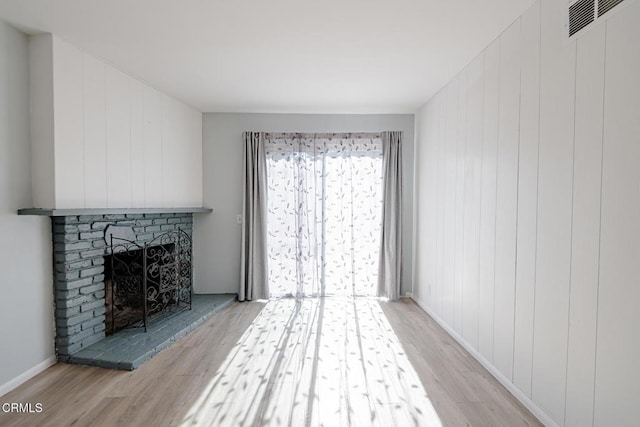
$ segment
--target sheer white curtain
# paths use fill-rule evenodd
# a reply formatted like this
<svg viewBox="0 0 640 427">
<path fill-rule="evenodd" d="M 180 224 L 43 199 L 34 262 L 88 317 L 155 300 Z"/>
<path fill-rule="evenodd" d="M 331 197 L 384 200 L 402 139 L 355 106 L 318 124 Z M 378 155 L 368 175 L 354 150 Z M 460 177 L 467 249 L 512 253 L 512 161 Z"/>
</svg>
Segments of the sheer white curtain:
<svg viewBox="0 0 640 427">
<path fill-rule="evenodd" d="M 291 295 L 296 297 L 326 295 L 376 295 L 378 283 L 383 201 L 383 155 L 381 134 L 272 134 L 264 133 L 267 179 L 267 250 L 268 286 L 271 297 Z"/>
</svg>

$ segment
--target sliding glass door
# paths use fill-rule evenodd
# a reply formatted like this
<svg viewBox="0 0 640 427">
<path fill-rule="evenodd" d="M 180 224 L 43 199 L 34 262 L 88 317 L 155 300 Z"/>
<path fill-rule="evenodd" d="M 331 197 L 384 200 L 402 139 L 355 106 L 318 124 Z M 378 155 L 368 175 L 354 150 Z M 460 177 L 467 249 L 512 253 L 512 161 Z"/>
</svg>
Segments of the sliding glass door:
<svg viewBox="0 0 640 427">
<path fill-rule="evenodd" d="M 300 297 L 309 296 L 342 295 L 373 296 L 376 292 L 382 216 L 382 146 L 379 134 L 267 134 L 266 149 L 268 186 L 267 195 L 267 242 L 269 286 L 271 297 L 290 296 Z"/>
</svg>

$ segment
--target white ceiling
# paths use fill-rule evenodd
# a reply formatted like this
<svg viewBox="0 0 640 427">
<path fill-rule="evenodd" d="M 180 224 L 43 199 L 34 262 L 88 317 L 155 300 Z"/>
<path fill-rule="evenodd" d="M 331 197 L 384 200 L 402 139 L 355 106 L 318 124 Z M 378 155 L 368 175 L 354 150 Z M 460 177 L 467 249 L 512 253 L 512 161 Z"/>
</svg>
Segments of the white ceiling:
<svg viewBox="0 0 640 427">
<path fill-rule="evenodd" d="M 411 112 L 423 104 L 524 11 L 534 0 L 225 0 L 0 0 L 0 18 L 29 33 L 42 31 L 54 33 L 92 54 L 205 112 L 386 113 Z"/>
</svg>

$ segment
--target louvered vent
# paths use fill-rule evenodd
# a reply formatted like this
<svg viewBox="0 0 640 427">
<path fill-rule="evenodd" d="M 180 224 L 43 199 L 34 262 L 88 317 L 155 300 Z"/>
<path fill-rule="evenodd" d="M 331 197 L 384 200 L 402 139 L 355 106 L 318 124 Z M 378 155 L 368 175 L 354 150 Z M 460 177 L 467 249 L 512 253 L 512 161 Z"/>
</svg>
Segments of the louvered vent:
<svg viewBox="0 0 640 427">
<path fill-rule="evenodd" d="M 595 0 L 580 0 L 570 6 L 569 11 L 569 35 L 570 37 L 594 21 L 595 17 Z M 615 0 L 610 1 L 614 2 Z"/>
<path fill-rule="evenodd" d="M 599 0 L 598 5 L 598 17 L 602 16 L 609 11 L 619 4 L 623 2 L 623 0 Z"/>
</svg>

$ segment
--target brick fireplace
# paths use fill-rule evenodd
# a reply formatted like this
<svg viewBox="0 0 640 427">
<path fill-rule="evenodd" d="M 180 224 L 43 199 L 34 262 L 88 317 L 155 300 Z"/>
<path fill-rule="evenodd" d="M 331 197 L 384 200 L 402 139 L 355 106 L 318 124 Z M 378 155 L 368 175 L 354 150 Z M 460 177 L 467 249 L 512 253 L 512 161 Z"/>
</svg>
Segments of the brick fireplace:
<svg viewBox="0 0 640 427">
<path fill-rule="evenodd" d="M 132 230 L 137 243 L 142 245 L 152 240 L 160 234 L 179 229 L 191 236 L 193 227 L 193 213 L 137 213 L 52 216 L 52 223 L 54 254 L 54 276 L 56 340 L 56 350 L 59 360 L 68 361 L 70 356 L 105 338 L 105 257 L 111 253 L 105 236 L 105 230 L 110 226 L 126 227 Z"/>
</svg>

